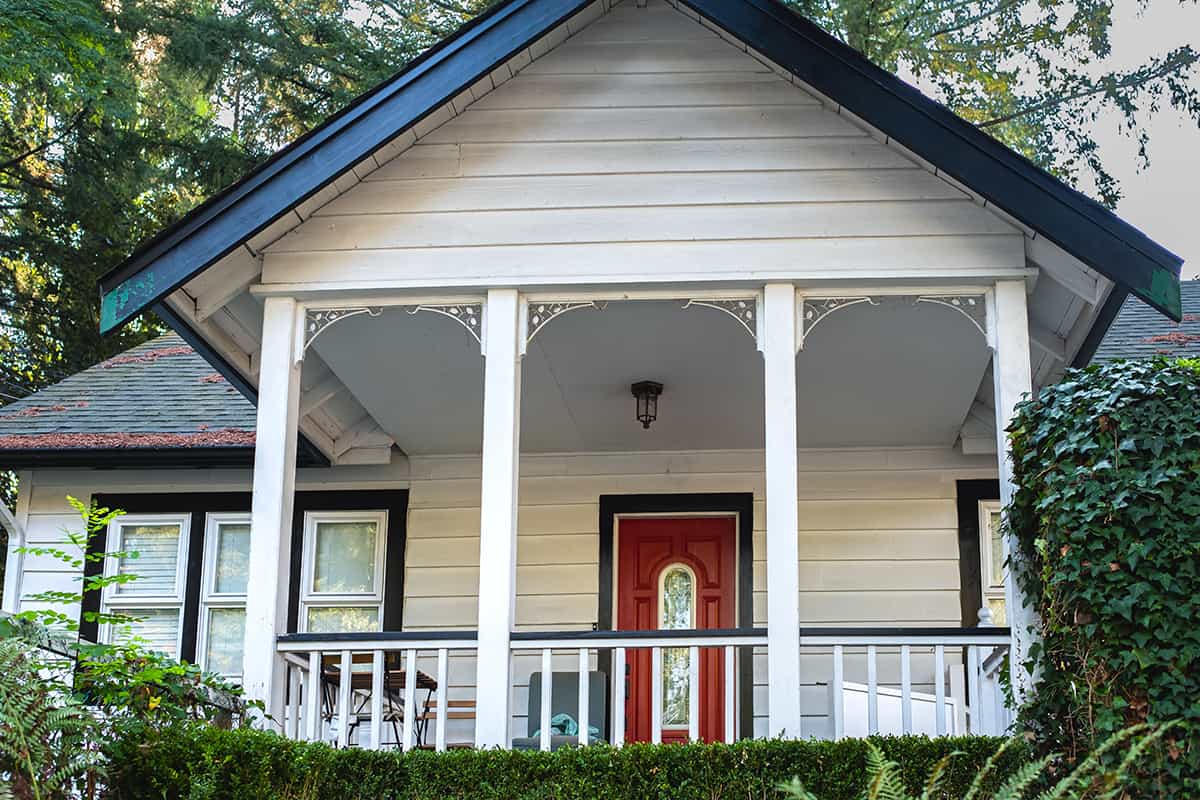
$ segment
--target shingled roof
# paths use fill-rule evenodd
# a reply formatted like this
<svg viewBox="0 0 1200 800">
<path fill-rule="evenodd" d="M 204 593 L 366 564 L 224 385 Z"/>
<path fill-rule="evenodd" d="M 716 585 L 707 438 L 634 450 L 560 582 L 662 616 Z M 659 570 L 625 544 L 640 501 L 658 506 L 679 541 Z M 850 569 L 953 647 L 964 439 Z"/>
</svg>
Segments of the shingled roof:
<svg viewBox="0 0 1200 800">
<path fill-rule="evenodd" d="M 62 461 L 101 466 L 111 457 L 115 463 L 127 462 L 139 455 L 169 451 L 186 452 L 189 464 L 248 464 L 252 457 L 256 419 L 255 407 L 176 334 L 169 334 L 140 345 L 0 409 L 0 468 L 46 463 L 45 454 L 58 453 Z"/>
<path fill-rule="evenodd" d="M 1121 310 L 1105 336 L 1093 357 L 1092 362 L 1106 362 L 1123 358 L 1146 358 L 1160 355 L 1200 357 L 1200 279 L 1180 282 L 1183 318 L 1180 324 L 1170 321 L 1136 298 L 1131 296 L 1125 300 Z"/>
</svg>

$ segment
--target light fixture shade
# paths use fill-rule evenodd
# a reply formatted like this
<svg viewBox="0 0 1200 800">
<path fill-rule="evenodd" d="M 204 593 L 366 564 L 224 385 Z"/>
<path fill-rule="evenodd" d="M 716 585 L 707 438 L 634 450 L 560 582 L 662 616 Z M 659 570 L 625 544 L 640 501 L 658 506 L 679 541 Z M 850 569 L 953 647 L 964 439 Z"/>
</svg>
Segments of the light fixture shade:
<svg viewBox="0 0 1200 800">
<path fill-rule="evenodd" d="M 636 418 L 642 425 L 647 430 L 657 417 L 658 396 L 664 391 L 662 384 L 651 381 L 640 381 L 631 385 L 631 391 L 636 400 Z"/>
</svg>

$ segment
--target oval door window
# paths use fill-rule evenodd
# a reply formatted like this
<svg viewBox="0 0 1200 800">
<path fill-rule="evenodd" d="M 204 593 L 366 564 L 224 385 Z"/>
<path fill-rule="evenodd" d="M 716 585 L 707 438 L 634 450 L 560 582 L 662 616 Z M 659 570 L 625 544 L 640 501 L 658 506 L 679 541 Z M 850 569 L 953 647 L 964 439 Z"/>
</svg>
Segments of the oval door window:
<svg viewBox="0 0 1200 800">
<path fill-rule="evenodd" d="M 685 630 L 695 628 L 696 583 L 694 572 L 685 564 L 670 564 L 662 570 L 659 585 L 659 629 L 664 630 Z M 662 652 L 662 728 L 687 728 L 689 723 L 690 683 L 690 648 L 664 648 Z"/>
</svg>

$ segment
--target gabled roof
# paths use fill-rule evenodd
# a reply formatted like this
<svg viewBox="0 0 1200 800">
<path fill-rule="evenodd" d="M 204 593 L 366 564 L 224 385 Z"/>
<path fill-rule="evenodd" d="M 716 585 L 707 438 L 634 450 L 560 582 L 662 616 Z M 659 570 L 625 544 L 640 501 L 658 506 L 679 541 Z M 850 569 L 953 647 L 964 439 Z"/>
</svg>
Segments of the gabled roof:
<svg viewBox="0 0 1200 800">
<path fill-rule="evenodd" d="M 1147 358 L 1160 355 L 1200 358 L 1200 279 L 1181 282 L 1183 320 L 1178 323 L 1166 320 L 1144 304 L 1133 298 L 1127 299 L 1092 358 L 1092 362 L 1106 362 L 1118 359 Z"/>
<path fill-rule="evenodd" d="M 1182 260 L 1097 203 L 1069 187 L 774 0 L 673 0 L 735 37 L 959 183 L 1168 316 L 1178 320 L 1181 314 L 1178 284 Z M 147 243 L 118 268 L 102 278 L 101 330 L 112 330 L 159 301 L 437 109 L 526 46 L 591 4 L 586 0 L 506 0 L 382 84 Z"/>
<path fill-rule="evenodd" d="M 252 462 L 257 412 L 251 402 L 177 335 L 169 334 L 133 348 L 0 409 L 0 469 L 53 464 L 105 465 L 110 466 L 166 463 L 174 452 L 189 466 L 246 465 Z M 313 452 L 310 444 L 300 450 L 302 460 L 311 464 Z"/>
</svg>

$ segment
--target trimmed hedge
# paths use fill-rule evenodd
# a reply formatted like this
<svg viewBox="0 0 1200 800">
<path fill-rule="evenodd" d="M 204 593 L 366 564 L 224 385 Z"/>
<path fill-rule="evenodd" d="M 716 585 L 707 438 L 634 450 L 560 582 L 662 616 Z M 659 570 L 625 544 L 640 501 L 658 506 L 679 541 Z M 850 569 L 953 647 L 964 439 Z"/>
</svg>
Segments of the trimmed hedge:
<svg viewBox="0 0 1200 800">
<path fill-rule="evenodd" d="M 1040 753 L 1063 753 L 1068 768 L 1114 733 L 1134 723 L 1179 721 L 1156 751 L 1143 760 L 1139 797 L 1200 797 L 1200 360 L 1121 362 L 1074 371 L 1021 406 L 1009 429 L 1018 489 L 1008 513 L 1026 565 L 1015 574 L 1026 594 L 1034 600 L 1042 623 L 1043 643 L 1032 654 L 1041 674 L 1032 700 L 1021 710 L 1021 722 L 1033 733 Z"/>
<path fill-rule="evenodd" d="M 560 800 L 601 797 L 610 800 L 745 800 L 781 797 L 775 786 L 796 775 L 823 800 L 857 800 L 866 785 L 865 742 L 851 739 L 838 742 L 762 740 L 726 745 L 632 745 L 619 749 L 602 746 L 563 749 L 552 753 L 460 750 L 447 753 L 337 750 L 324 745 L 292 742 L 272 733 L 247 729 L 224 731 L 201 725 L 182 725 L 119 742 L 111 748 L 112 780 L 107 796 L 121 800 L 227 800 L 251 798 L 258 800 L 440 800 L 447 797 L 465 800 Z M 920 787 L 937 761 L 953 752 L 944 799 L 959 798 L 1003 740 L 980 737 L 930 739 L 912 736 L 874 738 L 887 756 L 900 763 L 911 790 Z M 996 779 L 1010 774 L 1026 757 L 1015 749 L 1005 754 Z"/>
</svg>

